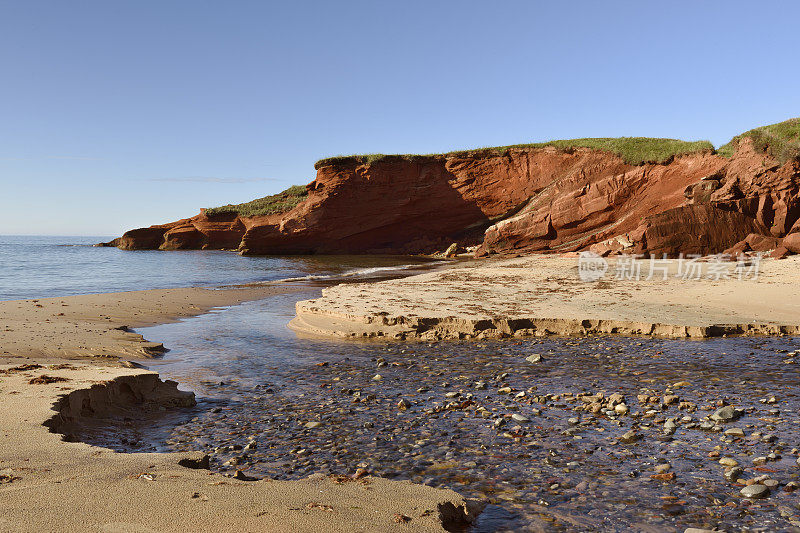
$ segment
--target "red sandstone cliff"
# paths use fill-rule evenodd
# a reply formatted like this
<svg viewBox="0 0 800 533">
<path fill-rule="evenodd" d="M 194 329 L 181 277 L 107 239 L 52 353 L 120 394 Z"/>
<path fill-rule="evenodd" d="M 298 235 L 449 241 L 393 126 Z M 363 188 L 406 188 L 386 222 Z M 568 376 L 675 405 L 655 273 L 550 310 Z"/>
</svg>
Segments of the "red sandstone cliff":
<svg viewBox="0 0 800 533">
<path fill-rule="evenodd" d="M 744 251 L 753 247 L 744 240 L 752 234 L 781 238 L 790 233 L 800 217 L 800 160 L 793 158 L 782 164 L 766 152 L 755 147 L 749 138 L 742 138 L 730 159 L 707 151 L 676 157 L 662 164 L 630 165 L 617 155 L 587 148 L 511 148 L 503 152 L 480 151 L 438 156 L 386 156 L 370 163 L 355 157 L 318 162 L 316 179 L 307 186 L 308 198 L 286 213 L 252 217 L 202 214 L 172 223 L 133 230 L 109 244 L 125 249 L 236 249 L 245 254 L 383 253 L 431 253 L 455 242 L 465 245 L 480 244 L 478 254 L 524 252 L 563 252 L 592 248 L 601 252 L 625 250 L 641 253 L 717 253 L 736 245 Z M 761 240 L 758 247 L 776 247 L 779 239 Z"/>
<path fill-rule="evenodd" d="M 571 173 L 556 175 L 548 188 L 543 190 L 516 215 L 494 225 L 487 230 L 482 252 L 527 251 L 575 251 L 601 243 L 593 248 L 599 251 L 629 249 L 638 253 L 666 254 L 719 253 L 752 234 L 780 237 L 788 234 L 800 215 L 800 163 L 795 159 L 780 164 L 767 154 L 754 149 L 750 139 L 744 138 L 730 159 L 709 153 L 694 154 L 677 158 L 668 164 L 620 167 L 618 172 L 583 167 Z"/>
</svg>

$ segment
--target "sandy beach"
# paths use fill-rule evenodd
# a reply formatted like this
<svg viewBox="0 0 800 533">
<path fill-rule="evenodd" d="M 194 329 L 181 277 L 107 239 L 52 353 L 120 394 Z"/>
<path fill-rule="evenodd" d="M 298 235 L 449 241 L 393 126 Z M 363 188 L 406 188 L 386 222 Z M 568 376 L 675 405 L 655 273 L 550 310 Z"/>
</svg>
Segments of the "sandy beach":
<svg viewBox="0 0 800 533">
<path fill-rule="evenodd" d="M 173 531 L 437 531 L 472 519 L 479 507 L 452 491 L 367 476 L 355 479 L 317 475 L 298 481 L 244 480 L 209 472 L 198 453 L 120 453 L 78 442 L 63 442 L 72 425 L 86 419 L 192 406 L 195 397 L 131 362 L 163 354 L 166 348 L 130 330 L 201 314 L 211 309 L 296 290 L 292 286 L 274 285 L 225 290 L 171 289 L 0 302 L 0 434 L 0 529 L 7 531 L 97 531 L 120 532 Z M 728 334 L 778 334 L 797 331 L 797 260 L 763 261 L 758 279 L 682 280 L 617 280 L 610 276 L 590 284 L 579 280 L 576 258 L 530 257 L 457 263 L 450 268 L 397 280 L 336 286 L 324 289 L 322 298 L 298 303 L 292 327 L 300 333 L 348 338 L 448 339 L 612 333 L 680 337 L 700 337 Z"/>
<path fill-rule="evenodd" d="M 757 276 L 734 276 L 735 263 L 722 264 L 729 277 L 707 278 L 711 263 L 702 263 L 701 279 L 678 278 L 679 269 L 686 267 L 671 259 L 648 281 L 649 261 L 639 261 L 640 279 L 616 279 L 615 274 L 626 260 L 609 258 L 607 275 L 595 282 L 584 282 L 579 278 L 577 257 L 530 256 L 522 258 L 470 262 L 453 268 L 412 277 L 364 285 L 340 285 L 324 289 L 322 298 L 298 302 L 291 327 L 304 334 L 353 338 L 439 339 L 468 338 L 501 338 L 513 336 L 612 334 L 647 335 L 681 338 L 697 338 L 741 334 L 786 334 L 800 331 L 800 303 L 797 298 L 800 279 L 800 259 L 794 257 L 784 260 L 761 259 Z"/>
<path fill-rule="evenodd" d="M 102 417 L 134 412 L 181 408 L 194 404 L 194 394 L 179 391 L 175 382 L 162 382 L 154 372 L 122 366 L 128 358 L 139 359 L 163 353 L 163 348 L 128 330 L 200 314 L 214 308 L 294 290 L 288 287 L 265 286 L 231 290 L 175 289 L 0 302 L 0 435 L 0 531 L 97 531 L 114 532 L 201 531 L 441 531 L 444 526 L 467 519 L 466 503 L 457 493 L 404 482 L 384 480 L 367 476 L 354 480 L 320 476 L 298 481 L 242 481 L 197 468 L 198 454 L 119 453 L 77 442 L 64 442 L 60 433 L 85 417 Z"/>
</svg>

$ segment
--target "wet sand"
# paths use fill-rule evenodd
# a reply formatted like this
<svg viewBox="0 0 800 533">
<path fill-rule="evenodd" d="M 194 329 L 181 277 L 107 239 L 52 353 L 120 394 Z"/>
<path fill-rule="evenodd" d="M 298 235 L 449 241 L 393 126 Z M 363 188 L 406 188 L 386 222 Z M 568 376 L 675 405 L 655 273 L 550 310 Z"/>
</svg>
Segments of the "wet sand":
<svg viewBox="0 0 800 533">
<path fill-rule="evenodd" d="M 69 428 L 83 419 L 177 409 L 194 404 L 193 394 L 178 391 L 174 382 L 163 383 L 154 372 L 123 367 L 119 358 L 139 358 L 162 353 L 161 347 L 125 330 L 204 313 L 212 308 L 265 297 L 294 289 L 269 286 L 235 290 L 175 289 L 4 302 L 0 302 L 0 520 L 1 531 L 106 531 L 110 532 L 195 531 L 437 531 L 466 517 L 466 502 L 455 492 L 365 476 L 355 480 L 319 476 L 292 482 L 239 480 L 196 468 L 197 454 L 119 453 L 77 442 L 63 442 L 61 434 L 49 430 L 69 432 Z"/>
<path fill-rule="evenodd" d="M 293 291 L 293 287 L 285 285 L 265 285 L 215 290 L 196 288 L 149 290 L 12 301 L 0 301 L 0 357 L 112 358 L 127 357 L 149 357 L 163 353 L 163 346 L 147 341 L 137 334 L 126 330 L 170 322 L 205 313 L 213 308 L 231 305 Z"/>
<path fill-rule="evenodd" d="M 762 259 L 758 278 L 708 279 L 710 263 L 703 263 L 703 279 L 676 278 L 680 263 L 670 260 L 666 280 L 659 273 L 647 281 L 648 261 L 640 261 L 642 279 L 616 279 L 615 274 L 621 259 L 609 259 L 609 271 L 602 280 L 586 283 L 578 277 L 578 258 L 531 256 L 514 259 L 478 261 L 445 270 L 367 285 L 341 285 L 324 289 L 322 298 L 298 302 L 292 328 L 303 334 L 349 338 L 377 338 L 429 340 L 523 336 L 608 334 L 647 335 L 677 338 L 698 338 L 742 334 L 798 334 L 800 326 L 800 256 L 782 260 Z M 728 263 L 728 270 L 735 268 L 735 263 Z"/>
</svg>

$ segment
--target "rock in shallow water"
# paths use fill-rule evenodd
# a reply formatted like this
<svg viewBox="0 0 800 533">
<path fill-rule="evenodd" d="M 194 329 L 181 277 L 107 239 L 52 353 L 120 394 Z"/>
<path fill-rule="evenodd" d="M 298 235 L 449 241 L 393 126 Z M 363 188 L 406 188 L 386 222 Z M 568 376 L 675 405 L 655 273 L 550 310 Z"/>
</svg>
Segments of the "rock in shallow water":
<svg viewBox="0 0 800 533">
<path fill-rule="evenodd" d="M 658 474 L 662 474 L 667 472 L 671 469 L 671 465 L 668 463 L 662 463 L 655 466 L 654 469 Z"/>
<path fill-rule="evenodd" d="M 721 408 L 714 412 L 709 418 L 712 420 L 720 422 L 728 422 L 736 420 L 742 416 L 743 411 L 729 405 Z"/>
<path fill-rule="evenodd" d="M 744 433 L 742 429 L 740 428 L 730 428 L 724 432 L 725 435 L 733 437 L 744 437 Z"/>
<path fill-rule="evenodd" d="M 723 474 L 725 479 L 730 482 L 734 482 L 741 478 L 744 473 L 743 469 L 737 466 L 729 469 Z"/>
<path fill-rule="evenodd" d="M 758 484 L 754 484 L 745 487 L 741 489 L 740 493 L 743 497 L 755 499 L 768 497 L 770 491 L 768 487 L 764 485 Z"/>
</svg>

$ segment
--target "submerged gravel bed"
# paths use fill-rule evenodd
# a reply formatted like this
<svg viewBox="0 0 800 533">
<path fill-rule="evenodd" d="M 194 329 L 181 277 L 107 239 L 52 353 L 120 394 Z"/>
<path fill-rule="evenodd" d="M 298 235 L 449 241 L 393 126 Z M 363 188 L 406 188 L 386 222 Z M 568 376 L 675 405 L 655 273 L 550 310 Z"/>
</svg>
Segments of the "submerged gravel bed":
<svg viewBox="0 0 800 533">
<path fill-rule="evenodd" d="M 697 341 L 596 337 L 474 343 L 394 344 L 318 343 L 307 346 L 301 365 L 271 364 L 268 357 L 237 358 L 228 380 L 200 380 L 207 396 L 214 398 L 192 419 L 176 426 L 159 443 L 145 437 L 149 429 L 131 420 L 100 438 L 124 449 L 204 450 L 210 455 L 212 469 L 239 476 L 297 479 L 316 473 L 356 477 L 368 474 L 449 488 L 489 503 L 474 531 L 683 531 L 687 528 L 760 531 L 800 531 L 798 448 L 800 444 L 797 387 L 800 343 L 793 338 L 737 338 Z"/>
</svg>

